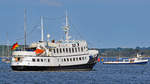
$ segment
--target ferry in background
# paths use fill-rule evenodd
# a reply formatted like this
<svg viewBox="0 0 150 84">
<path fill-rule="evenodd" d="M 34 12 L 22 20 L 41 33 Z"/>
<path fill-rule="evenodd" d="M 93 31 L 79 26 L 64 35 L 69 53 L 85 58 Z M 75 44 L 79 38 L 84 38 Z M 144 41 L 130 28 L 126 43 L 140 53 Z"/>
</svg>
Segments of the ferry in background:
<svg viewBox="0 0 150 84">
<path fill-rule="evenodd" d="M 17 50 L 13 51 L 12 56 L 11 62 L 11 66 L 12 70 L 19 71 L 51 71 L 70 70 L 92 70 L 94 66 L 97 62 L 98 56 L 98 50 L 90 50 L 89 51 L 87 42 L 84 40 L 70 40 L 71 36 L 69 36 L 69 30 L 68 17 L 66 13 L 66 24 L 64 28 L 65 36 L 65 40 L 62 40 L 55 42 L 55 40 L 52 40 L 52 42 L 48 41 L 50 40 L 44 41 L 43 32 L 43 19 L 41 16 L 41 39 L 39 42 L 33 43 L 28 47 L 23 50 Z M 50 37 L 49 33 L 47 36 L 47 39 L 51 38 Z"/>
<path fill-rule="evenodd" d="M 148 63 L 148 59 L 146 59 L 140 56 L 142 55 L 137 53 L 137 57 L 133 58 L 130 58 L 117 61 L 107 61 L 102 63 L 105 64 L 144 64 Z"/>
</svg>

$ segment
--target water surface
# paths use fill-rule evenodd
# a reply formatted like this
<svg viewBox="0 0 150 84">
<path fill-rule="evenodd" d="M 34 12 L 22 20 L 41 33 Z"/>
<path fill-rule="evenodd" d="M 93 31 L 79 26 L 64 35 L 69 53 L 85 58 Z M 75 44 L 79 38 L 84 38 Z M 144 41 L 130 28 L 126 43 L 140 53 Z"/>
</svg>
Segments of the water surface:
<svg viewBox="0 0 150 84">
<path fill-rule="evenodd" d="M 28 72 L 23 71 L 23 72 L 15 72 L 11 70 L 10 65 L 11 64 L 8 64 L 0 62 L 0 84 L 150 84 L 150 65 L 149 63 L 144 65 L 107 65 L 101 64 L 99 63 L 95 66 L 93 71 L 82 71 L 64 72 L 39 72 L 41 71 L 36 72 L 32 71 Z"/>
</svg>

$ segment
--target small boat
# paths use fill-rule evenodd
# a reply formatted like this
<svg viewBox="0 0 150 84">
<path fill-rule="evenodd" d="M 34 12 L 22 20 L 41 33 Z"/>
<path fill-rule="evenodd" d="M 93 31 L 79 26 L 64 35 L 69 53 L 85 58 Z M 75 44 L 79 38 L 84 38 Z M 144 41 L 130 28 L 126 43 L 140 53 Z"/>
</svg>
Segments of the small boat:
<svg viewBox="0 0 150 84">
<path fill-rule="evenodd" d="M 1 61 L 5 63 L 10 63 L 10 58 L 6 57 L 8 58 L 2 58 Z"/>
<path fill-rule="evenodd" d="M 144 64 L 148 63 L 148 59 L 146 59 L 142 57 L 141 56 L 141 55 L 137 53 L 137 57 L 133 58 L 121 59 L 123 60 L 115 61 L 108 61 L 102 63 L 104 64 Z"/>
</svg>

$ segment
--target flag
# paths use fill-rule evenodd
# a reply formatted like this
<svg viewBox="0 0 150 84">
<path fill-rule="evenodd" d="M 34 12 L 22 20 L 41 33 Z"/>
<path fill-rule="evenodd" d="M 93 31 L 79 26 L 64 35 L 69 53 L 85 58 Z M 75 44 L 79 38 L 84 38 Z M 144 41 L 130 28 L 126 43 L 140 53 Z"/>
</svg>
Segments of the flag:
<svg viewBox="0 0 150 84">
<path fill-rule="evenodd" d="M 15 50 L 18 46 L 19 47 L 18 43 L 16 41 L 15 45 L 14 43 L 11 49 L 11 50 Z"/>
<path fill-rule="evenodd" d="M 45 51 L 41 49 L 37 49 L 34 51 L 36 54 L 40 54 L 44 52 Z"/>
</svg>

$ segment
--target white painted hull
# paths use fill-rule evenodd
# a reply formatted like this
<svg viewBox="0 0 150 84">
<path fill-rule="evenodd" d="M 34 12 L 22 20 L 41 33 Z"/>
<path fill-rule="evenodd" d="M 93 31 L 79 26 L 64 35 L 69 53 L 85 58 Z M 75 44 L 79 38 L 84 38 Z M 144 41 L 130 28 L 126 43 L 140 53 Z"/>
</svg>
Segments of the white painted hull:
<svg viewBox="0 0 150 84">
<path fill-rule="evenodd" d="M 148 63 L 148 60 L 137 60 L 133 62 L 127 61 L 128 62 L 122 61 L 111 61 L 105 62 L 102 64 L 144 64 Z"/>
<path fill-rule="evenodd" d="M 47 56 L 43 57 L 45 56 L 40 57 L 39 55 L 39 57 L 35 56 L 31 57 L 27 56 L 29 57 L 23 57 L 20 61 L 16 62 L 15 58 L 13 57 L 11 62 L 11 66 L 13 70 L 24 71 L 24 70 L 27 71 L 27 70 L 31 71 L 34 70 L 32 71 L 45 70 L 53 70 L 68 69 L 82 69 L 91 70 L 93 67 L 97 62 L 97 55 L 93 56 L 93 58 L 91 59 L 88 57 L 91 55 L 82 55 L 78 56 L 56 56 L 58 57 L 54 56 L 50 56 L 46 57 Z M 77 59 L 79 60 L 77 61 L 78 60 L 74 61 L 73 62 L 73 58 L 83 58 L 84 56 L 84 60 Z M 36 60 L 34 63 L 33 60 L 34 59 Z M 37 58 L 38 60 L 39 58 L 39 62 L 37 62 Z M 72 61 L 70 60 L 72 57 Z M 66 59 L 66 61 L 63 60 Z M 42 59 L 43 61 L 40 60 Z M 49 63 L 48 61 L 49 58 Z"/>
</svg>

